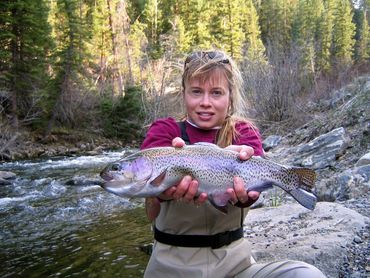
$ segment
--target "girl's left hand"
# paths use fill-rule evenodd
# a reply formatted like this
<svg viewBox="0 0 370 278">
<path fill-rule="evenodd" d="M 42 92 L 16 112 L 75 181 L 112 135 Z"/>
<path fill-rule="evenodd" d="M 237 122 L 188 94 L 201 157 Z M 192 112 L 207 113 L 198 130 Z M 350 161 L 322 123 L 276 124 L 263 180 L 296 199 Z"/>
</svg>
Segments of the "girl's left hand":
<svg viewBox="0 0 370 278">
<path fill-rule="evenodd" d="M 234 188 L 226 189 L 230 196 L 230 201 L 234 204 L 239 203 L 241 207 L 247 207 L 253 204 L 259 197 L 260 193 L 256 191 L 246 191 L 243 180 L 239 177 L 234 177 Z M 239 158 L 242 160 L 248 160 L 253 156 L 254 152 L 254 148 L 244 145 L 231 145 L 225 148 L 229 149 L 239 153 Z"/>
</svg>

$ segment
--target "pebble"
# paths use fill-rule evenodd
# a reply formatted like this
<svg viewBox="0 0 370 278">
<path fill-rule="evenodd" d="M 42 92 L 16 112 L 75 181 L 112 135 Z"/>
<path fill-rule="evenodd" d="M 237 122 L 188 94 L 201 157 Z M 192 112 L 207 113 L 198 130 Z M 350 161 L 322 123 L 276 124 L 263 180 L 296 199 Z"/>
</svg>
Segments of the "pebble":
<svg viewBox="0 0 370 278">
<path fill-rule="evenodd" d="M 355 236 L 353 240 L 355 243 L 359 244 L 363 242 L 361 238 L 359 236 Z"/>
</svg>

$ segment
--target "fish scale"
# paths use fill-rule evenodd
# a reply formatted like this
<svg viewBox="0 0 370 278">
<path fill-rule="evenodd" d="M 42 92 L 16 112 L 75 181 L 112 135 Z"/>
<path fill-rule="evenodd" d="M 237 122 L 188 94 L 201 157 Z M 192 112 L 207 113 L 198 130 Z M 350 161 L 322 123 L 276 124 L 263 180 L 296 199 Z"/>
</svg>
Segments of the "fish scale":
<svg viewBox="0 0 370 278">
<path fill-rule="evenodd" d="M 316 176 L 314 171 L 308 168 L 288 167 L 269 160 L 258 157 L 253 157 L 247 160 L 240 160 L 237 152 L 224 149 L 210 143 L 199 143 L 180 148 L 168 147 L 153 148 L 140 151 L 117 162 L 102 171 L 101 177 L 107 181 L 103 184 L 103 188 L 110 192 L 123 197 L 144 197 L 157 196 L 170 187 L 179 183 L 185 175 L 190 175 L 199 182 L 198 194 L 206 192 L 209 200 L 219 211 L 226 212 L 230 197 L 226 192 L 227 188 L 233 188 L 233 177 L 238 176 L 243 179 L 247 190 L 261 192 L 269 189 L 274 185 L 283 189 L 302 205 L 310 210 L 314 209 L 317 199 L 312 192 Z"/>
</svg>

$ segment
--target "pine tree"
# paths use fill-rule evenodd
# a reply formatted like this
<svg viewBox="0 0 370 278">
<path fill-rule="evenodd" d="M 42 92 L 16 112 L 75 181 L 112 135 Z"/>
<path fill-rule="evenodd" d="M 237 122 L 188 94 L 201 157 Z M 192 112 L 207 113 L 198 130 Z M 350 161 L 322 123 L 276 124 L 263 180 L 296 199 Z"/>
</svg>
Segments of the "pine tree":
<svg viewBox="0 0 370 278">
<path fill-rule="evenodd" d="M 273 49 L 273 53 L 284 53 L 290 50 L 292 37 L 292 27 L 293 15 L 295 11 L 297 4 L 297 0 L 267 0 L 261 2 L 260 9 L 260 15 L 261 37 L 264 44 L 268 49 Z"/>
<path fill-rule="evenodd" d="M 145 8 L 143 12 L 144 18 L 143 22 L 146 26 L 145 30 L 146 32 L 146 36 L 148 40 L 149 44 L 149 53 L 152 58 L 157 59 L 162 55 L 162 51 L 160 39 L 161 30 L 160 29 L 160 22 L 162 19 L 162 14 L 159 8 L 159 0 L 148 0 L 146 3 Z"/>
<path fill-rule="evenodd" d="M 52 129 L 57 121 L 70 126 L 75 126 L 78 122 L 76 116 L 80 109 L 81 105 L 80 103 L 81 99 L 79 96 L 81 92 L 86 90 L 85 83 L 88 76 L 84 70 L 84 64 L 86 61 L 86 43 L 89 37 L 89 33 L 86 27 L 86 14 L 89 7 L 84 5 L 78 0 L 53 0 L 53 13 L 57 15 L 53 20 L 55 39 L 58 42 L 55 55 L 58 62 L 54 67 L 55 74 L 54 83 L 54 95 L 50 96 L 49 102 L 51 106 L 48 124 L 45 133 L 46 137 L 50 134 Z"/>
<path fill-rule="evenodd" d="M 353 13 L 351 4 L 349 0 L 338 0 L 335 9 L 335 13 L 333 33 L 333 49 L 332 53 L 334 61 L 332 62 L 342 64 L 352 64 L 353 49 L 355 41 L 354 39 L 355 31 L 355 26 L 352 21 Z"/>
<path fill-rule="evenodd" d="M 324 0 L 324 8 L 321 21 L 318 24 L 318 33 L 316 53 L 316 59 L 317 71 L 326 72 L 330 71 L 331 63 L 331 54 L 333 33 L 334 23 L 334 16 L 335 0 Z"/>
<path fill-rule="evenodd" d="M 245 40 L 245 35 L 242 28 L 242 15 L 240 7 L 243 1 L 239 0 L 220 0 L 215 2 L 215 7 L 211 16 L 214 20 L 211 29 L 210 27 L 211 33 L 214 38 L 215 43 L 217 47 L 224 50 L 230 54 L 233 58 L 237 59 L 241 59 L 242 55 L 242 51 Z"/>
<path fill-rule="evenodd" d="M 355 11 L 356 27 L 356 34 L 355 53 L 355 57 L 356 63 L 360 64 L 367 61 L 370 57 L 370 36 L 369 23 L 367 17 L 368 12 L 366 3 L 364 3 L 363 6 Z"/>
<path fill-rule="evenodd" d="M 264 54 L 265 52 L 265 48 L 262 42 L 261 37 L 261 33 L 259 25 L 259 20 L 258 15 L 252 0 L 243 1 L 241 6 L 242 18 L 242 24 L 243 30 L 245 34 L 245 42 L 246 54 L 247 58 L 256 61 L 261 61 L 265 60 Z"/>
<path fill-rule="evenodd" d="M 298 6 L 294 23 L 294 36 L 295 42 L 299 48 L 301 59 L 301 69 L 305 72 L 315 73 L 316 69 L 315 60 L 317 48 L 318 48 L 316 44 L 318 40 L 320 30 L 319 25 L 321 21 L 324 9 L 323 5 L 322 0 L 300 0 Z"/>
<path fill-rule="evenodd" d="M 1 1 L 0 6 L 0 27 L 2 31 L 0 38 L 0 76 L 1 86 L 4 91 L 8 91 L 11 95 L 11 106 L 12 124 L 14 128 L 18 128 L 20 119 L 23 123 L 36 120 L 40 115 L 42 108 L 39 100 L 41 99 L 43 90 L 46 85 L 49 78 L 47 72 L 48 51 L 50 50 L 52 43 L 50 39 L 50 27 L 47 21 L 48 9 L 44 1 L 30 0 L 22 1 Z"/>
</svg>

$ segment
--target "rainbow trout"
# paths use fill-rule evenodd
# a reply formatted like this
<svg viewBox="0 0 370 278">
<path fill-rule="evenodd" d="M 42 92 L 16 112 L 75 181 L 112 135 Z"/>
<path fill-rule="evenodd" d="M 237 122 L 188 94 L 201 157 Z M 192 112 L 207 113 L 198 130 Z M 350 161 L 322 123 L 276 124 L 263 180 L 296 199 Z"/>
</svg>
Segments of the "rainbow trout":
<svg viewBox="0 0 370 278">
<path fill-rule="evenodd" d="M 311 191 L 315 183 L 316 175 L 314 171 L 306 168 L 289 167 L 258 157 L 253 157 L 248 160 L 239 160 L 237 152 L 224 149 L 210 143 L 199 143 L 181 148 L 167 147 L 161 147 L 142 150 L 108 166 L 101 172 L 101 176 L 105 181 L 102 186 L 106 190 L 122 197 L 145 197 L 156 196 L 172 186 L 178 184 L 185 175 L 190 175 L 199 182 L 198 193 L 206 192 L 212 205 L 221 211 L 227 214 L 227 204 L 230 198 L 226 188 L 233 188 L 233 177 L 237 176 L 242 178 L 248 191 L 256 191 L 261 192 L 270 188 L 274 185 L 280 187 L 292 196 L 295 200 L 308 209 L 313 210 L 317 201 L 316 197 Z"/>
</svg>

